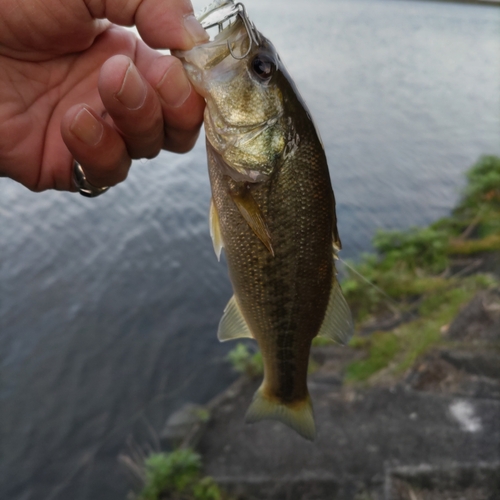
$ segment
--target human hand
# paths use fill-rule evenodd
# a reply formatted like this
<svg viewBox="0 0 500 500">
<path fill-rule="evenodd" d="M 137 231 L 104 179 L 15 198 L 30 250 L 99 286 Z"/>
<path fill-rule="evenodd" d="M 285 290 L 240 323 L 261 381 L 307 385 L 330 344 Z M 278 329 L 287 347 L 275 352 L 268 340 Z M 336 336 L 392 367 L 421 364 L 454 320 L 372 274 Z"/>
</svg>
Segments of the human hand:
<svg viewBox="0 0 500 500">
<path fill-rule="evenodd" d="M 192 15 L 190 0 L 0 0 L 0 170 L 0 176 L 10 177 L 34 191 L 49 189 L 74 190 L 72 179 L 73 157 L 81 164 L 90 183 L 98 187 L 113 185 L 126 179 L 132 158 L 155 157 L 162 148 L 178 153 L 190 150 L 195 143 L 203 117 L 204 101 L 192 88 L 179 61 L 172 56 L 163 55 L 152 48 L 190 49 L 193 45 L 206 41 L 209 37 Z M 131 32 L 117 26 L 135 25 L 146 43 L 142 42 Z"/>
</svg>

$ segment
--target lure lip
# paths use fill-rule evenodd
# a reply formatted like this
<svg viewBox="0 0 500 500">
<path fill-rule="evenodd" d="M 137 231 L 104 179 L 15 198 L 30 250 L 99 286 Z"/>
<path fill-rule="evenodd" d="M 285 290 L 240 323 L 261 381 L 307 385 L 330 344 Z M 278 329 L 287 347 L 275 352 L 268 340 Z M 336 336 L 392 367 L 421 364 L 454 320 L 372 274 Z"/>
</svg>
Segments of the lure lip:
<svg viewBox="0 0 500 500">
<path fill-rule="evenodd" d="M 238 13 L 238 9 L 233 0 L 216 0 L 196 15 L 196 19 L 202 24 L 203 28 L 208 29 L 212 27 L 220 25 Z"/>
<path fill-rule="evenodd" d="M 224 27 L 224 23 L 229 22 L 229 27 L 236 21 L 232 18 L 241 19 L 245 27 L 249 40 L 248 50 L 242 55 L 236 55 L 233 51 L 229 39 L 227 42 L 228 49 L 232 57 L 238 60 L 244 59 L 251 51 L 253 46 L 260 46 L 263 40 L 262 36 L 255 27 L 253 23 L 248 17 L 245 6 L 240 2 L 235 4 L 233 0 L 216 0 L 196 16 L 198 20 L 206 30 L 211 28 L 217 26 L 220 34 L 216 36 L 214 40 L 218 39 L 219 35 L 226 30 L 228 26 Z"/>
</svg>

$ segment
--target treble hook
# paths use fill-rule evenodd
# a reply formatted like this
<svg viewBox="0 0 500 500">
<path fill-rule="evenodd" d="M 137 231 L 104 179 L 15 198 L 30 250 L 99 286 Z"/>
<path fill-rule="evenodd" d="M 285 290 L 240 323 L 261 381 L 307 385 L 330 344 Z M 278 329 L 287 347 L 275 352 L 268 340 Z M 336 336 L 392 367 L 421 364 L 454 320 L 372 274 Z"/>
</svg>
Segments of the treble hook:
<svg viewBox="0 0 500 500">
<path fill-rule="evenodd" d="M 242 3 L 238 3 L 234 6 L 238 9 L 237 15 L 241 18 L 243 22 L 249 38 L 249 45 L 248 49 L 244 55 L 240 56 L 235 55 L 231 47 L 229 40 L 227 42 L 227 46 L 230 53 L 232 57 L 238 60 L 241 60 L 248 56 L 252 48 L 252 44 L 259 46 L 261 41 L 260 39 L 260 35 L 256 36 L 255 32 L 256 32 L 255 28 L 253 24 L 248 17 L 246 13 L 246 9 Z"/>
</svg>

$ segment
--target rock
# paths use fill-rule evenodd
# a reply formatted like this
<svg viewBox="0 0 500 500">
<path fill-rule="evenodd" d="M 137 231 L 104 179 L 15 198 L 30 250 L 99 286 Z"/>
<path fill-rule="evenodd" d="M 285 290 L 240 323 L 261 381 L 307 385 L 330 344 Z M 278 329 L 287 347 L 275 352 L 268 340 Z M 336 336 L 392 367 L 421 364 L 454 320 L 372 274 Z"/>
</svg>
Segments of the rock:
<svg viewBox="0 0 500 500">
<path fill-rule="evenodd" d="M 407 322 L 414 320 L 418 315 L 418 301 L 413 303 L 411 309 L 408 311 L 394 313 L 393 311 L 388 311 L 374 318 L 370 321 L 363 324 L 358 334 L 360 336 L 368 336 L 378 331 L 390 331 Z"/>
<path fill-rule="evenodd" d="M 500 380 L 500 358 L 499 354 L 490 351 L 486 352 L 480 351 L 481 352 L 467 351 L 468 352 L 447 350 L 441 352 L 442 359 L 459 370 L 462 370 L 470 374 L 488 377 Z"/>
<path fill-rule="evenodd" d="M 414 390 L 453 393 L 457 393 L 457 387 L 463 377 L 459 371 L 449 363 L 442 359 L 439 353 L 434 352 L 426 356 L 422 360 L 418 361 L 408 374 L 404 382 Z"/>
<path fill-rule="evenodd" d="M 489 273 L 495 275 L 496 277 L 500 277 L 500 252 L 496 251 L 497 252 L 481 252 L 469 257 L 455 257 L 451 259 L 450 266 L 451 275 L 456 276 L 469 276 L 478 273 Z"/>
<path fill-rule="evenodd" d="M 385 486 L 385 500 L 488 500 L 500 498 L 500 462 L 492 463 L 480 463 L 460 464 L 456 463 L 445 466 L 439 466 L 428 464 L 390 468 L 386 471 Z"/>
<path fill-rule="evenodd" d="M 337 498 L 339 491 L 339 485 L 337 480 L 333 474 L 308 474 L 304 475 L 284 477 L 278 479 L 270 476 L 257 476 L 245 475 L 241 477 L 219 477 L 216 482 L 228 493 L 239 500 L 271 500 L 275 499 L 300 500 L 321 500 Z"/>
<path fill-rule="evenodd" d="M 469 352 L 446 350 L 431 352 L 415 364 L 406 377 L 405 384 L 413 390 L 434 392 L 472 398 L 500 399 L 500 355 L 486 351 L 473 351 Z"/>
<path fill-rule="evenodd" d="M 205 472 L 221 483 L 230 487 L 231 491 L 250 492 L 251 496 L 241 498 L 314 500 L 325 499 L 334 500 L 383 499 L 385 464 L 402 465 L 414 465 L 427 462 L 431 454 L 433 462 L 442 466 L 456 462 L 500 461 L 500 401 L 489 399 L 470 399 L 407 389 L 401 386 L 390 388 L 376 387 L 352 390 L 354 397 L 344 397 L 345 390 L 334 384 L 314 384 L 311 388 L 318 433 L 316 441 L 312 443 L 306 441 L 279 422 L 265 421 L 250 425 L 244 425 L 244 415 L 259 382 L 254 380 L 242 387 L 238 395 L 214 408 L 213 417 L 199 443 L 199 450 L 204 458 Z M 318 493 L 308 495 L 307 484 L 309 480 Z M 360 490 L 370 492 L 364 497 L 360 495 Z"/>
<path fill-rule="evenodd" d="M 478 293 L 460 312 L 452 323 L 451 323 L 447 332 L 447 337 L 454 340 L 463 340 L 467 341 L 474 340 L 500 340 L 500 289 L 487 291 Z"/>
<path fill-rule="evenodd" d="M 313 347 L 311 351 L 311 362 L 309 366 L 310 370 L 308 378 L 308 386 L 311 388 L 317 385 L 324 385 L 333 389 L 340 389 L 343 383 L 345 369 L 352 362 L 363 358 L 366 354 L 361 350 L 351 349 L 345 346 L 339 345 L 326 345 L 328 346 Z"/>
<path fill-rule="evenodd" d="M 210 418 L 210 411 L 204 406 L 188 403 L 172 414 L 167 421 L 163 430 L 160 435 L 160 440 L 167 441 L 170 445 L 175 447 L 184 442 L 188 437 L 192 437 L 194 430 L 199 428 L 200 432 Z"/>
</svg>

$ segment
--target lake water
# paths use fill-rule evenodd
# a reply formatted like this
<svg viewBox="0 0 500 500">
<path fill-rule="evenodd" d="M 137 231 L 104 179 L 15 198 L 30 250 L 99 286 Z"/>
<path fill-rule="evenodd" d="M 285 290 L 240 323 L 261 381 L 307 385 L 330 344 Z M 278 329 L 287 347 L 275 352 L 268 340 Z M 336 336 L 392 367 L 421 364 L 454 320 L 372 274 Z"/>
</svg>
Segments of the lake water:
<svg viewBox="0 0 500 500">
<path fill-rule="evenodd" d="M 143 445 L 161 428 L 167 416 L 185 401 L 205 402 L 235 378 L 224 359 L 230 345 L 220 345 L 215 337 L 217 323 L 231 292 L 224 265 L 217 262 L 212 250 L 207 221 L 209 189 L 203 140 L 185 157 L 162 153 L 156 160 L 136 163 L 127 181 L 94 201 L 75 194 L 52 192 L 34 194 L 6 179 L 0 179 L 0 336 L 1 370 L 0 375 L 2 486 L 0 497 L 12 500 L 116 500 L 125 498 L 128 489 L 127 474 L 116 459 L 130 438 Z M 367 249 L 376 228 L 400 228 L 425 224 L 448 213 L 464 183 L 463 173 L 482 154 L 500 154 L 500 8 L 476 5 L 388 0 L 342 0 L 284 1 L 248 0 L 246 9 L 260 30 L 273 40 L 317 122 L 328 153 L 345 256 L 354 258 Z"/>
</svg>

